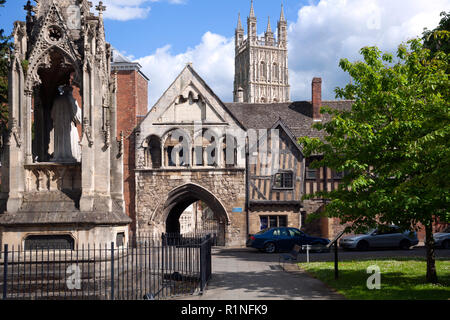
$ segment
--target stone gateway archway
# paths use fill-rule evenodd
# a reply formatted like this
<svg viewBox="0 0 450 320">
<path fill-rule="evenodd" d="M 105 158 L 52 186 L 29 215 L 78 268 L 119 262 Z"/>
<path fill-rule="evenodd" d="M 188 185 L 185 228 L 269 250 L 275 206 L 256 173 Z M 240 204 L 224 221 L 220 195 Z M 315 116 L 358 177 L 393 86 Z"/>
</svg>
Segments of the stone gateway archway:
<svg viewBox="0 0 450 320">
<path fill-rule="evenodd" d="M 230 246 L 245 244 L 247 236 L 246 188 L 245 171 L 245 129 L 191 67 L 187 65 L 174 82 L 142 121 L 136 129 L 136 236 L 159 235 L 164 232 L 180 233 L 180 217 L 188 206 L 198 202 L 208 210 L 208 214 L 202 214 L 202 224 L 205 220 L 213 223 L 223 234 L 223 245 Z M 244 141 L 238 148 L 233 141 Z"/>
<path fill-rule="evenodd" d="M 177 171 L 160 169 L 156 170 L 142 169 L 137 171 L 137 184 L 141 187 L 137 188 L 137 236 L 159 235 L 164 232 L 173 233 L 179 233 L 180 229 L 179 220 L 185 209 L 195 202 L 200 201 L 207 205 L 214 212 L 215 220 L 221 229 L 217 230 L 218 244 L 227 246 L 240 245 L 246 241 L 246 211 L 237 212 L 236 208 L 245 208 L 245 171 L 238 169 L 224 169 L 214 172 L 202 170 L 186 169 Z"/>
<path fill-rule="evenodd" d="M 156 220 L 162 219 L 161 223 L 165 222 L 166 232 L 169 233 L 181 234 L 180 221 L 181 216 L 189 206 L 199 201 L 206 205 L 213 213 L 213 219 L 212 219 L 214 227 L 204 228 L 204 223 L 198 221 L 192 231 L 197 233 L 204 232 L 210 232 L 215 234 L 217 245 L 222 246 L 226 243 L 225 239 L 226 227 L 229 223 L 229 219 L 227 211 L 219 199 L 218 199 L 210 192 L 204 188 L 196 184 L 188 183 L 173 190 L 169 193 L 166 201 L 160 211 L 162 213 L 160 217 L 156 217 Z"/>
</svg>

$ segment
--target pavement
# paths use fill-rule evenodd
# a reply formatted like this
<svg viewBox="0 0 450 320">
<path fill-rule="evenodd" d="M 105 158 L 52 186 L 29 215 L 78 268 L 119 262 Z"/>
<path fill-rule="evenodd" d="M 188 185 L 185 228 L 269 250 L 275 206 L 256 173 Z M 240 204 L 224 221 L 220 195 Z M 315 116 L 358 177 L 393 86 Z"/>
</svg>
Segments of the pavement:
<svg viewBox="0 0 450 320">
<path fill-rule="evenodd" d="M 340 300 L 345 298 L 320 281 L 312 277 L 297 267 L 296 263 L 279 264 L 278 260 L 279 254 L 266 254 L 250 248 L 213 248 L 212 266 L 213 274 L 206 291 L 201 295 L 188 297 L 187 300 L 331 300 Z M 420 247 L 409 250 L 383 250 L 360 252 L 339 250 L 339 261 L 352 260 L 398 258 L 406 257 L 410 258 L 425 257 L 425 248 Z M 334 261 L 334 252 L 328 253 L 310 253 L 310 261 Z M 438 250 L 436 252 L 436 258 L 450 259 L 450 250 Z M 299 257 L 299 262 L 306 262 L 306 254 L 301 253 Z"/>
<path fill-rule="evenodd" d="M 213 274 L 206 290 L 203 295 L 189 297 L 188 300 L 312 300 L 335 299 L 345 299 L 342 295 L 336 293 L 327 287 L 320 281 L 310 276 L 301 270 L 294 264 L 286 264 L 284 269 L 278 262 L 278 254 L 266 254 L 250 249 L 222 249 L 214 248 L 212 264 Z"/>
</svg>

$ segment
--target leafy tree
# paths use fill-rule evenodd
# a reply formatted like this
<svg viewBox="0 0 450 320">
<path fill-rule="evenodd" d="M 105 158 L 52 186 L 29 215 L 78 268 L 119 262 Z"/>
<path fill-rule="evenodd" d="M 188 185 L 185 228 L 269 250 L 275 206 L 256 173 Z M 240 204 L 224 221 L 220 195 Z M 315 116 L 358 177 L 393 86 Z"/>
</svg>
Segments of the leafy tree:
<svg viewBox="0 0 450 320">
<path fill-rule="evenodd" d="M 0 137 L 3 137 L 6 131 L 8 119 L 8 56 L 11 49 L 11 45 L 10 41 L 11 37 L 7 36 L 4 36 L 4 30 L 0 28 Z M 6 0 L 0 0 L 0 7 L 3 7 Z"/>
<path fill-rule="evenodd" d="M 425 29 L 423 33 L 423 37 L 422 38 L 424 42 L 424 46 L 429 49 L 430 49 L 433 54 L 439 51 L 443 51 L 448 55 L 450 52 L 450 42 L 446 41 L 450 33 L 450 12 L 446 13 L 444 10 L 440 15 L 442 18 L 439 24 L 435 29 L 431 30 Z"/>
<path fill-rule="evenodd" d="M 355 101 L 350 111 L 339 111 L 324 107 L 321 112 L 330 114 L 332 118 L 329 122 L 315 124 L 316 129 L 325 131 L 327 137 L 323 140 L 307 137 L 299 139 L 307 156 L 317 153 L 323 154 L 323 158 L 313 163 L 314 167 L 327 166 L 339 172 L 345 172 L 343 182 L 336 191 L 320 192 L 306 198 L 319 197 L 329 199 L 325 211 L 328 216 L 341 218 L 342 223 L 349 223 L 349 230 L 357 232 L 382 225 L 395 224 L 406 230 L 417 229 L 420 223 L 425 229 L 427 254 L 427 282 L 438 282 L 435 265 L 433 230 L 433 222 L 450 222 L 450 121 L 449 100 L 450 86 L 448 74 L 449 54 L 439 50 L 433 52 L 425 47 L 420 39 L 413 39 L 399 46 L 395 56 L 383 53 L 377 47 L 366 47 L 360 50 L 364 60 L 352 63 L 345 59 L 340 60 L 340 67 L 355 80 L 343 88 L 336 88 L 336 97 Z M 450 40 L 443 35 L 442 42 Z"/>
</svg>

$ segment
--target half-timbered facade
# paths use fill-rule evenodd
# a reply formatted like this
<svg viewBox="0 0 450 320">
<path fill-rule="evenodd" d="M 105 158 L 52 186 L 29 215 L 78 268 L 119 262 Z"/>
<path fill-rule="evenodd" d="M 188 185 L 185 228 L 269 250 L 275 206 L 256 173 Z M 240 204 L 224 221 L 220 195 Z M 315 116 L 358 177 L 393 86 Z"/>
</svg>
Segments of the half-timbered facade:
<svg viewBox="0 0 450 320">
<path fill-rule="evenodd" d="M 289 103 L 261 104 L 231 103 L 226 105 L 248 130 L 269 130 L 277 129 L 279 142 L 275 144 L 268 139 L 268 151 L 266 156 L 267 160 L 260 156 L 253 155 L 251 145 L 249 149 L 247 172 L 249 233 L 255 233 L 267 227 L 280 226 L 287 226 L 300 228 L 312 234 L 331 238 L 341 227 L 336 219 L 319 218 L 311 222 L 307 222 L 307 216 L 321 211 L 325 203 L 325 199 L 302 200 L 303 196 L 323 190 L 332 190 L 337 187 L 342 177 L 341 173 L 334 172 L 329 168 L 312 168 L 310 164 L 319 156 L 305 158 L 297 139 L 304 136 L 323 138 L 322 134 L 311 127 L 317 121 L 328 121 L 328 117 L 317 112 L 323 104 L 338 109 L 347 109 L 351 107 L 351 101 L 321 101 L 321 79 L 315 78 L 312 83 L 312 93 L 315 98 L 310 101 L 301 101 Z"/>
</svg>

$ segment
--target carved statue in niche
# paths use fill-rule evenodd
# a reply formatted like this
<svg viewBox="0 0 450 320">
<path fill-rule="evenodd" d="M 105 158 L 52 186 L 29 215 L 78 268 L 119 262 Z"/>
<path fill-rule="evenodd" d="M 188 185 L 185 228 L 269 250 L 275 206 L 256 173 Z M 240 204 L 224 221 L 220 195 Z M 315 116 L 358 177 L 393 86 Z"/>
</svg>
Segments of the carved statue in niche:
<svg viewBox="0 0 450 320">
<path fill-rule="evenodd" d="M 81 124 L 81 110 L 73 96 L 73 88 L 68 85 L 58 87 L 59 94 L 54 101 L 51 113 L 51 117 L 53 121 L 54 143 L 54 152 L 51 161 L 66 163 L 80 162 L 81 158 L 81 152 L 79 142 L 79 137 L 77 128 L 77 124 Z"/>
</svg>

